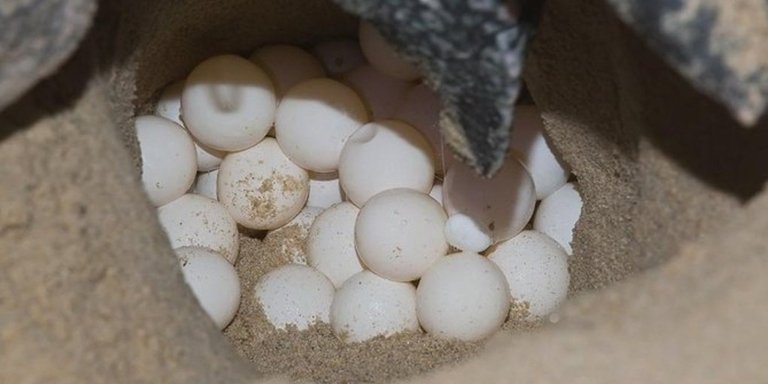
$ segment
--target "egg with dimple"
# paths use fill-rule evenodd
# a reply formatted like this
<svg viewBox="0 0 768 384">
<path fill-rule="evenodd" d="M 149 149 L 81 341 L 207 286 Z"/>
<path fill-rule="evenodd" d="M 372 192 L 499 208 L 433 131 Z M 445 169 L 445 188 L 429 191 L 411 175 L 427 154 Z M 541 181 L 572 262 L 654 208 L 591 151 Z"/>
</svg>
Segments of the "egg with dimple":
<svg viewBox="0 0 768 384">
<path fill-rule="evenodd" d="M 219 254 L 205 248 L 193 247 L 182 247 L 175 250 L 180 261 L 184 279 L 192 291 L 198 302 L 203 309 L 220 329 L 224 329 L 232 320 L 237 312 L 240 302 L 240 282 L 235 268 Z"/>
<path fill-rule="evenodd" d="M 275 88 L 275 93 L 279 98 L 293 86 L 307 80 L 324 77 L 325 73 L 321 63 L 318 59 L 306 51 L 296 46 L 281 44 L 264 46 L 259 48 L 250 56 L 250 60 L 256 63 L 268 73 L 273 81 Z"/>
<path fill-rule="evenodd" d="M 284 330 L 289 326 L 293 326 L 300 330 L 305 330 L 317 323 L 329 323 L 330 308 L 335 294 L 335 289 L 333 285 L 323 274 L 305 265 L 293 264 L 288 264 L 273 270 L 260 278 L 254 288 L 254 295 L 266 318 L 275 328 Z"/>
<path fill-rule="evenodd" d="M 385 279 L 369 271 L 363 271 L 349 278 L 337 291 L 331 307 L 331 325 L 335 333 L 346 342 L 362 342 L 378 336 L 386 337 L 405 332 L 419 332 L 419 326 L 416 310 L 416 294 L 414 286 L 409 283 L 396 282 Z"/>
<path fill-rule="evenodd" d="M 276 138 L 286 155 L 295 163 L 305 169 L 320 173 L 334 172 L 338 169 L 340 153 L 350 134 L 368 121 L 368 114 L 363 103 L 353 90 L 340 82 L 324 78 L 305 81 L 291 88 L 284 96 L 277 110 L 275 125 Z"/>
<path fill-rule="evenodd" d="M 166 87 L 156 105 L 155 114 L 173 121 L 183 127 L 186 127 L 181 119 L 181 95 L 183 91 L 184 81 L 178 81 Z M 218 168 L 225 154 L 225 152 L 210 148 L 200 143 L 193 137 L 197 157 L 198 171 L 203 172 L 207 172 Z"/>
<path fill-rule="evenodd" d="M 193 136 L 205 146 L 222 151 L 239 151 L 253 146 L 265 137 L 274 120 L 276 105 L 276 95 L 271 81 L 267 74 L 255 64 L 243 58 L 232 55 L 221 55 L 210 58 L 197 65 L 187 78 L 181 99 L 182 111 L 182 119 Z"/>
<path fill-rule="evenodd" d="M 150 201 L 156 206 L 161 206 L 178 198 L 188 191 L 195 179 L 197 168 L 195 149 L 192 139 L 182 127 L 170 120 L 155 116 L 140 116 L 135 119 L 136 136 L 138 140 L 142 163 L 142 182 L 146 193 Z"/>
<path fill-rule="evenodd" d="M 315 55 L 319 58 L 328 74 L 332 76 L 346 73 L 366 63 L 366 60 L 357 41 L 349 39 L 341 39 L 322 42 L 316 45 L 312 50 Z"/>
<path fill-rule="evenodd" d="M 569 255 L 573 252 L 571 244 L 573 237 L 573 231 L 580 217 L 583 203 L 580 195 L 573 183 L 568 183 L 547 197 L 541 202 L 534 218 L 533 228 L 549 236 L 559 243 Z"/>
<path fill-rule="evenodd" d="M 306 243 L 308 264 L 327 276 L 337 288 L 341 286 L 347 278 L 364 269 L 355 248 L 355 224 L 359 211 L 357 207 L 347 202 L 342 202 L 329 208 L 317 217 L 311 227 Z"/>
<path fill-rule="evenodd" d="M 355 226 L 355 243 L 360 257 L 366 267 L 381 276 L 394 281 L 412 281 L 418 279 L 434 262 L 447 253 L 448 247 L 443 229 L 447 218 L 442 206 L 425 193 L 407 189 L 391 189 L 375 195 L 360 209 Z"/>
<path fill-rule="evenodd" d="M 526 166 L 533 179 L 536 191 L 537 199 L 541 200 L 561 187 L 566 183 L 570 173 L 559 158 L 554 154 L 544 134 L 543 124 L 538 109 L 534 106 L 519 106 L 515 108 L 514 123 L 510 139 L 510 146 L 519 156 L 521 160 Z"/>
<path fill-rule="evenodd" d="M 452 162 L 449 167 L 443 183 L 443 191 L 444 205 L 449 215 L 460 213 L 469 216 L 486 229 L 492 236 L 494 242 L 502 241 L 511 238 L 522 230 L 526 226 L 533 214 L 536 201 L 535 191 L 533 181 L 524 166 L 515 157 L 510 156 L 496 175 L 490 179 L 481 177 L 472 169 L 465 165 L 458 162 Z"/>
<path fill-rule="evenodd" d="M 385 75 L 369 65 L 364 65 L 344 75 L 343 80 L 353 88 L 362 98 L 369 109 L 374 120 L 388 119 L 393 117 L 398 106 L 405 97 L 412 83 Z"/>
<path fill-rule="evenodd" d="M 178 248 L 184 246 L 193 246 L 207 248 L 217 252 L 226 258 L 230 263 L 234 264 L 238 256 L 239 242 L 239 235 L 236 224 L 229 214 L 226 208 L 219 202 L 197 194 L 186 194 L 172 202 L 163 206 L 158 209 L 158 218 L 170 242 L 172 248 Z"/>
<path fill-rule="evenodd" d="M 430 192 L 434 179 L 433 153 L 427 140 L 413 127 L 403 122 L 392 120 L 385 120 L 366 124 L 350 136 L 341 154 L 339 170 L 340 182 L 349 200 L 359 207 L 363 206 L 368 199 L 385 190 L 397 188 L 407 188 L 426 193 Z"/>
<path fill-rule="evenodd" d="M 511 298 L 517 302 L 527 303 L 528 319 L 542 318 L 555 311 L 567 296 L 570 279 L 567 254 L 554 240 L 539 232 L 529 230 L 522 232 L 513 238 L 497 245 L 489 255 L 489 259 L 497 265 L 504 274 L 509 285 Z"/>
<path fill-rule="evenodd" d="M 421 325 L 429 334 L 442 339 L 456 339 L 466 341 L 475 341 L 487 338 L 499 329 L 508 315 L 510 304 L 509 286 L 503 273 L 496 265 L 483 256 L 473 253 L 463 252 L 446 256 L 434 264 L 422 277 L 417 288 L 417 313 Z"/>
<path fill-rule="evenodd" d="M 394 77 L 406 80 L 414 80 L 420 77 L 420 73 L 416 67 L 400 55 L 395 49 L 379 32 L 371 23 L 363 21 L 360 25 L 358 34 L 361 48 L 366 58 L 372 65 L 382 72 Z"/>
<path fill-rule="evenodd" d="M 262 230 L 275 229 L 287 223 L 298 214 L 306 202 L 309 192 L 309 177 L 306 171 L 290 161 L 281 150 L 276 140 L 271 138 L 267 138 L 255 146 L 243 151 L 232 153 L 226 156 L 219 169 L 217 191 L 219 200 L 228 210 L 236 222 L 248 228 Z"/>
</svg>

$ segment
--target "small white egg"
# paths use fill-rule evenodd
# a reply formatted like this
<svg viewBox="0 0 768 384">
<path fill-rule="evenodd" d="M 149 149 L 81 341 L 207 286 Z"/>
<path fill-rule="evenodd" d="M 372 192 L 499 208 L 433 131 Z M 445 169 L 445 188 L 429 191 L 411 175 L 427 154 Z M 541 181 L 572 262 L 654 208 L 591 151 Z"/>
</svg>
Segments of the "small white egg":
<svg viewBox="0 0 768 384">
<path fill-rule="evenodd" d="M 308 170 L 321 173 L 333 172 L 337 170 L 341 151 L 349 135 L 368 121 L 368 115 L 363 103 L 353 90 L 342 83 L 329 79 L 313 79 L 296 85 L 285 94 L 277 110 L 275 125 L 276 137 L 287 156 L 295 163 Z"/>
<path fill-rule="evenodd" d="M 473 252 L 480 253 L 489 247 L 493 242 L 491 237 L 487 230 L 478 224 L 475 220 L 468 216 L 460 213 L 449 216 L 445 224 L 444 232 L 447 242 L 452 246 L 462 251 Z"/>
<path fill-rule="evenodd" d="M 181 96 L 184 85 L 184 81 L 178 81 L 167 87 L 163 92 L 156 106 L 155 113 L 157 115 L 173 121 L 183 127 L 185 126 L 181 119 Z M 197 158 L 198 172 L 206 172 L 217 169 L 226 153 L 221 151 L 210 148 L 200 143 L 193 137 Z"/>
<path fill-rule="evenodd" d="M 202 173 L 198 173 L 196 180 L 194 184 L 192 192 L 212 199 L 217 200 L 218 199 L 217 190 L 218 169 Z"/>
<path fill-rule="evenodd" d="M 414 80 L 420 77 L 420 74 L 416 67 L 401 56 L 394 48 L 376 29 L 373 25 L 364 21 L 360 23 L 359 32 L 359 39 L 361 48 L 368 61 L 375 67 L 382 72 L 394 77 L 406 80 Z"/>
<path fill-rule="evenodd" d="M 442 205 L 443 203 L 443 191 L 442 182 L 438 180 L 436 180 L 429 193 L 429 197 L 430 196 L 437 201 Z"/>
<path fill-rule="evenodd" d="M 240 302 L 240 295 L 241 291 L 240 282 L 235 268 L 225 259 L 220 255 L 208 249 L 196 247 L 183 247 L 175 250 L 180 261 L 184 279 L 203 309 L 220 329 L 224 329 L 232 320 L 237 312 Z"/>
<path fill-rule="evenodd" d="M 442 141 L 439 123 L 439 116 L 441 108 L 440 101 L 436 93 L 425 84 L 422 83 L 410 88 L 396 109 L 394 118 L 409 123 L 419 130 L 429 141 L 436 156 L 435 162 L 436 172 L 442 175 Z"/>
<path fill-rule="evenodd" d="M 391 118 L 395 115 L 396 109 L 405 97 L 412 83 L 385 75 L 369 65 L 364 65 L 344 75 L 343 80 L 348 84 L 360 95 L 370 111 L 374 120 L 378 120 Z"/>
<path fill-rule="evenodd" d="M 419 332 L 418 319 L 416 313 L 416 294 L 414 286 L 409 283 L 396 282 L 385 279 L 369 271 L 362 271 L 349 278 L 337 291 L 331 307 L 331 325 L 335 333 L 346 342 L 362 342 L 378 336 L 386 337 L 405 332 Z"/>
<path fill-rule="evenodd" d="M 281 44 L 269 45 L 259 48 L 250 56 L 250 60 L 256 63 L 268 73 L 273 81 L 278 99 L 283 95 L 292 87 L 304 81 L 325 76 L 325 72 L 319 60 L 308 52 L 296 46 Z"/>
<path fill-rule="evenodd" d="M 343 201 L 344 197 L 337 173 L 323 174 L 310 172 L 309 190 L 309 197 L 306 204 L 313 207 L 327 208 L 335 204 Z"/>
<path fill-rule="evenodd" d="M 420 280 L 417 291 L 417 313 L 421 325 L 429 334 L 442 339 L 456 339 L 466 341 L 475 341 L 484 339 L 490 336 L 500 328 L 508 314 L 510 306 L 509 288 L 504 275 L 497 266 L 486 258 L 475 253 L 463 252 L 446 256 L 434 264 Z"/>
<path fill-rule="evenodd" d="M 360 210 L 352 204 L 347 202 L 342 202 L 329 208 L 317 217 L 311 227 L 306 243 L 308 264 L 327 276 L 338 289 L 349 277 L 364 269 L 358 257 L 355 246 L 355 222 Z"/>
<path fill-rule="evenodd" d="M 275 229 L 285 224 L 298 214 L 306 202 L 309 192 L 309 177 L 306 171 L 290 161 L 281 150 L 276 140 L 271 138 L 267 138 L 255 146 L 240 152 L 231 153 L 226 156 L 219 169 L 217 190 L 219 199 L 226 207 L 236 222 L 248 228 L 262 230 Z"/>
<path fill-rule="evenodd" d="M 496 175 L 491 180 L 480 176 L 473 170 L 460 162 L 452 162 L 448 170 L 443 184 L 444 192 L 444 205 L 449 215 L 461 213 L 471 217 L 479 224 L 486 228 L 492 235 L 494 242 L 498 242 L 511 238 L 521 231 L 527 224 L 532 216 L 535 207 L 536 199 L 533 181 L 524 166 L 511 155 Z"/>
<path fill-rule="evenodd" d="M 521 160 L 526 166 L 533 179 L 536 191 L 537 199 L 541 200 L 561 187 L 566 183 L 570 173 L 559 159 L 552 151 L 544 135 L 543 124 L 538 109 L 534 106 L 519 106 L 515 108 L 513 129 L 510 140 L 510 146 L 519 155 Z"/>
<path fill-rule="evenodd" d="M 329 323 L 330 308 L 335 294 L 335 289 L 331 282 L 321 273 L 307 266 L 296 264 L 288 264 L 275 269 L 261 277 L 254 288 L 254 295 L 267 319 L 275 328 L 284 330 L 289 326 L 294 326 L 299 330 L 305 330 L 317 323 Z"/>
<path fill-rule="evenodd" d="M 323 208 L 305 206 L 296 217 L 282 227 L 268 232 L 264 239 L 264 243 L 271 243 L 278 242 L 277 255 L 283 257 L 293 263 L 307 265 L 306 248 L 306 243 L 310 229 L 316 218 L 323 212 Z"/>
<path fill-rule="evenodd" d="M 158 209 L 158 218 L 170 242 L 172 248 L 187 246 L 201 247 L 210 249 L 220 254 L 233 264 L 237 259 L 239 247 L 239 235 L 236 222 L 232 218 L 225 207 L 217 201 L 195 194 L 186 194 L 172 202 L 163 206 Z"/>
<path fill-rule="evenodd" d="M 567 256 L 564 250 L 552 239 L 546 235 L 536 231 L 526 230 L 511 239 L 501 243 L 490 253 L 489 259 L 497 265 L 506 277 L 510 290 L 511 298 L 517 302 L 524 302 L 528 304 L 528 313 L 529 319 L 533 320 L 547 316 L 556 310 L 567 297 L 570 279 Z"/>
<path fill-rule="evenodd" d="M 142 164 L 142 183 L 149 199 L 155 206 L 161 206 L 178 198 L 188 191 L 194 181 L 197 169 L 197 163 L 194 144 L 188 133 L 179 125 L 169 120 L 155 116 L 140 116 L 135 119 L 136 136 L 140 147 Z"/>
<path fill-rule="evenodd" d="M 221 55 L 207 59 L 194 68 L 188 77 L 181 97 L 182 111 L 182 119 L 194 137 L 200 142 L 210 148 L 225 151 L 239 151 L 255 145 L 265 137 L 273 122 L 276 108 L 276 97 L 271 81 L 266 73 L 255 64 L 243 58 L 232 55 Z"/>
<path fill-rule="evenodd" d="M 540 204 L 534 217 L 533 228 L 547 235 L 559 243 L 569 256 L 573 252 L 571 244 L 573 237 L 573 231 L 580 217 L 583 204 L 580 194 L 576 189 L 573 183 L 568 183 L 544 199 Z"/>
<path fill-rule="evenodd" d="M 207 172 L 217 170 L 226 154 L 226 152 L 210 148 L 196 141 L 195 146 L 197 158 L 198 172 Z"/>
<path fill-rule="evenodd" d="M 357 41 L 350 39 L 341 39 L 322 42 L 316 45 L 312 50 L 322 63 L 327 73 L 331 76 L 335 76 L 343 74 L 365 64 L 366 60 Z"/>
<path fill-rule="evenodd" d="M 387 279 L 404 282 L 416 280 L 437 260 L 447 254 L 448 246 L 443 230 L 447 218 L 442 206 L 426 194 L 408 189 L 392 189 L 380 193 L 371 198 L 361 209 L 358 215 L 355 227 L 355 241 L 360 258 L 368 269 Z"/>
<path fill-rule="evenodd" d="M 165 118 L 174 122 L 183 127 L 184 125 L 181 119 L 181 96 L 184 86 L 185 80 L 178 80 L 165 88 L 161 94 L 155 107 L 155 115 Z"/>
<path fill-rule="evenodd" d="M 434 171 L 432 151 L 428 142 L 415 128 L 403 122 L 392 120 L 386 120 L 366 124 L 350 136 L 341 154 L 339 173 L 341 185 L 350 201 L 360 207 L 371 197 L 385 190 L 397 188 L 407 188 L 426 193 L 430 192 L 434 179 Z"/>
</svg>

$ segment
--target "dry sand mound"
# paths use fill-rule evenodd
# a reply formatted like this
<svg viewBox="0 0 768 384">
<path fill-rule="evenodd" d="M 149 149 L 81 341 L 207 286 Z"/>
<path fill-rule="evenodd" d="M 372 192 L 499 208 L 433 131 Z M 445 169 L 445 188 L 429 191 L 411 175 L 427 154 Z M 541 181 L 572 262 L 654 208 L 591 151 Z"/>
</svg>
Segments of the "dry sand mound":
<svg viewBox="0 0 768 384">
<path fill-rule="evenodd" d="M 282 382 L 283 378 L 265 379 L 276 372 L 328 382 L 379 381 L 403 377 L 467 355 L 474 347 L 420 340 L 353 346 L 334 358 L 338 346 L 310 337 L 286 336 L 290 343 L 275 345 L 267 336 L 228 331 L 241 353 L 258 363 L 251 365 L 209 321 L 184 284 L 176 260 L 141 189 L 137 171 L 137 151 L 129 117 L 145 110 L 158 90 L 189 71 L 199 61 L 217 52 L 245 53 L 262 43 L 280 41 L 306 43 L 354 33 L 355 21 L 324 1 L 165 1 L 102 1 L 95 20 L 75 54 L 52 76 L 20 96 L 0 113 L 0 383 L 152 382 L 157 383 L 243 383 Z M 513 330 L 499 334 L 476 355 L 461 363 L 408 379 L 420 383 L 555 383 L 675 382 L 683 383 L 760 382 L 767 380 L 768 280 L 763 275 L 768 269 L 768 195 L 761 190 L 768 174 L 768 126 L 742 129 L 723 108 L 699 94 L 660 61 L 598 0 L 549 0 L 525 75 L 532 96 L 542 111 L 553 142 L 578 177 L 585 203 L 571 261 L 574 298 L 567 304 L 560 322 L 533 331 Z M 11 87 L 3 85 L 3 97 L 20 93 L 37 78 L 48 75 L 68 54 L 70 49 L 48 50 L 38 45 L 36 72 L 0 72 L 0 77 L 17 76 Z M 74 41 L 86 29 L 87 18 L 64 19 L 39 33 L 71 34 Z M 246 238 L 246 255 L 269 254 L 267 244 Z M 37 3 L 11 0 L 1 11 Z M 88 8 L 89 2 L 49 1 L 45 5 L 77 4 Z"/>
</svg>

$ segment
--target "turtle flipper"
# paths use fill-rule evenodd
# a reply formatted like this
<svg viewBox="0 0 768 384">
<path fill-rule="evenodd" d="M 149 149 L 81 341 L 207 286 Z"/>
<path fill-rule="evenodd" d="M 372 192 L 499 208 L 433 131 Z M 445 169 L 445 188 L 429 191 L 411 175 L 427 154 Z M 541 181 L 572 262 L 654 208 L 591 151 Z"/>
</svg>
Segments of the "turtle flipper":
<svg viewBox="0 0 768 384">
<path fill-rule="evenodd" d="M 513 106 L 520 90 L 523 57 L 532 29 L 529 24 L 518 22 L 516 12 L 505 2 L 496 0 L 476 1 L 454 0 L 417 1 L 407 0 L 335 0 L 345 9 L 372 23 L 384 37 L 399 49 L 400 53 L 414 62 L 425 72 L 427 81 L 440 95 L 443 106 L 440 122 L 444 140 L 457 156 L 485 176 L 492 176 L 503 163 L 507 153 Z"/>
<path fill-rule="evenodd" d="M 711 0 L 607 0 L 621 19 L 627 24 L 666 61 L 699 90 L 726 106 L 734 117 L 746 126 L 755 124 L 768 107 L 768 55 L 764 54 L 768 35 L 768 2 L 761 0 L 729 1 Z"/>
</svg>

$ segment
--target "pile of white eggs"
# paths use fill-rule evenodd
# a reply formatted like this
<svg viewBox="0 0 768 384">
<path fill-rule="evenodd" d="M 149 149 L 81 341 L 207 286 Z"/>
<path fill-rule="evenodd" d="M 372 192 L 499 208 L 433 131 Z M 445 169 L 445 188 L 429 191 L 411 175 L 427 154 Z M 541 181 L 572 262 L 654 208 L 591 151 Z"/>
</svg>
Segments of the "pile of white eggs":
<svg viewBox="0 0 768 384">
<path fill-rule="evenodd" d="M 425 331 L 441 339 L 481 340 L 499 329 L 509 314 L 511 303 L 523 304 L 531 321 L 549 315 L 566 298 L 569 283 L 568 258 L 573 228 L 580 214 L 581 201 L 565 170 L 547 146 L 536 107 L 516 107 L 512 154 L 496 177 L 486 180 L 458 161 L 444 161 L 438 126 L 439 102 L 432 90 L 420 81 L 418 71 L 397 55 L 372 26 L 362 22 L 358 43 L 350 39 L 320 43 L 309 52 L 295 46 L 271 45 L 257 49 L 249 59 L 233 55 L 212 56 L 195 67 L 185 80 L 168 86 L 157 105 L 156 116 L 139 116 L 135 123 L 143 161 L 142 178 L 148 198 L 158 207 L 159 220 L 180 259 L 184 276 L 201 305 L 220 328 L 224 329 L 237 313 L 241 294 L 236 269 L 240 227 L 273 232 L 298 222 L 309 230 L 304 246 L 292 254 L 292 262 L 261 276 L 252 293 L 268 321 L 279 329 L 305 329 L 318 322 L 327 322 L 342 339 L 353 342 L 400 333 Z M 542 200 L 534 216 L 536 200 Z"/>
</svg>

